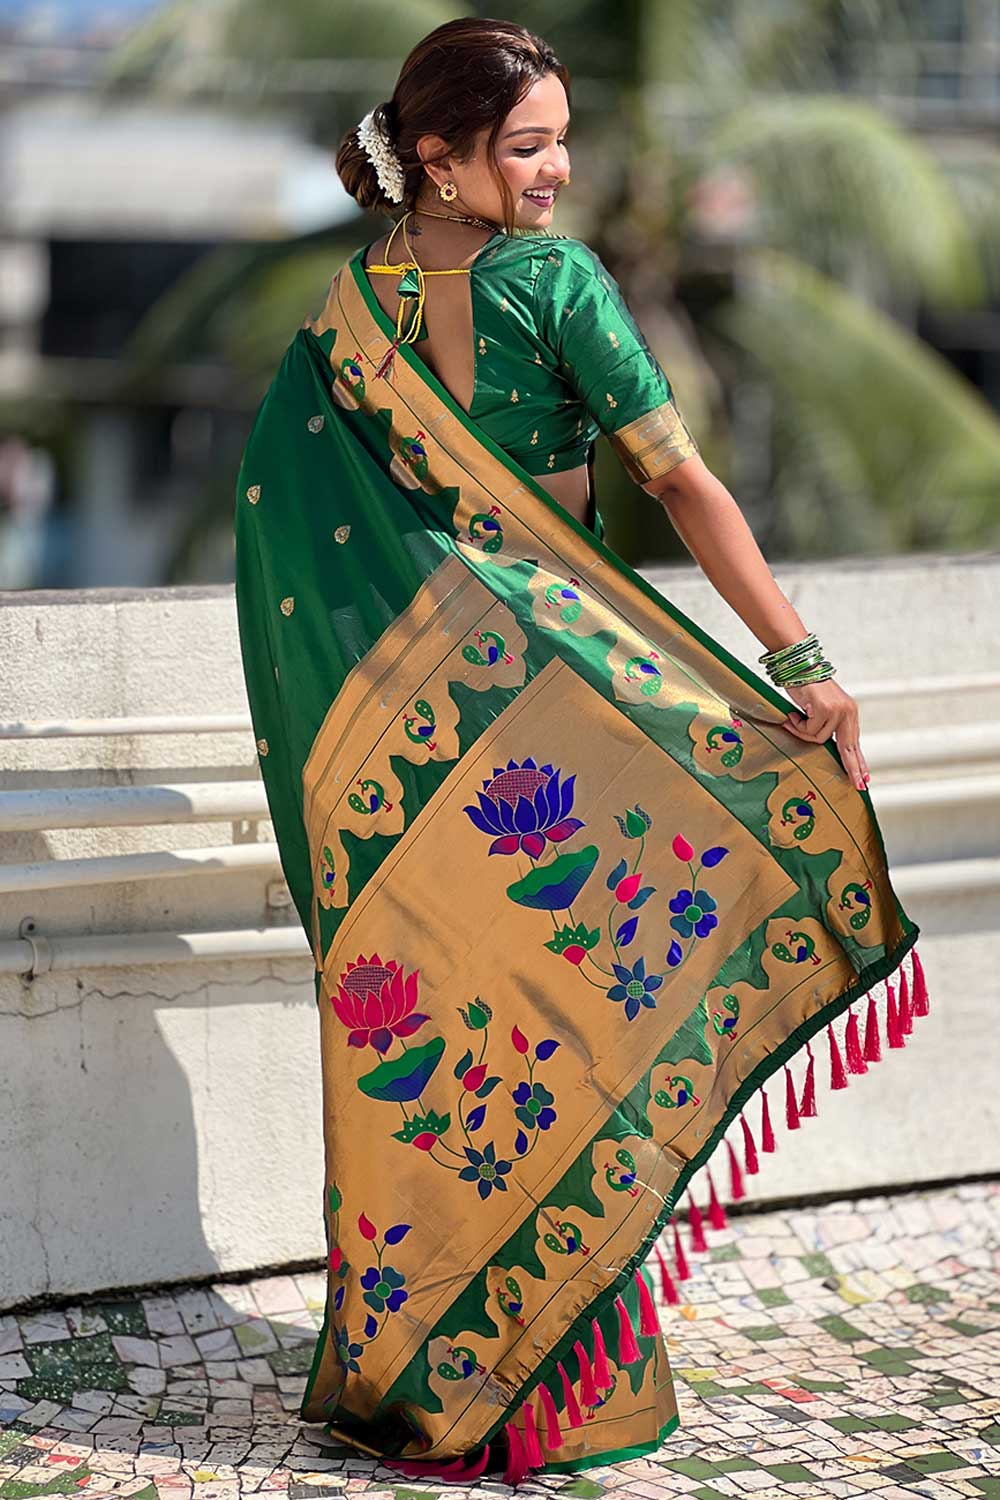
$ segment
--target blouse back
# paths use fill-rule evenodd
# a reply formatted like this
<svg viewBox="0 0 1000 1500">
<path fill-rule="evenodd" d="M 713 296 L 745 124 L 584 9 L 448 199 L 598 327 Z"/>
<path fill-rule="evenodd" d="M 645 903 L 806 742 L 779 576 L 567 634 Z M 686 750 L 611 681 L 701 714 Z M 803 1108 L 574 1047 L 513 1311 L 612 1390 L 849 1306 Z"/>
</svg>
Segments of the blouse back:
<svg viewBox="0 0 1000 1500">
<path fill-rule="evenodd" d="M 635 321 L 618 286 L 596 254 L 580 240 L 549 234 L 506 235 L 502 230 L 485 243 L 469 267 L 474 349 L 474 387 L 467 415 L 532 475 L 556 472 L 586 464 L 591 445 L 601 431 L 608 436 L 631 476 L 640 483 L 659 476 L 698 450 L 674 402 L 670 383 Z"/>
</svg>

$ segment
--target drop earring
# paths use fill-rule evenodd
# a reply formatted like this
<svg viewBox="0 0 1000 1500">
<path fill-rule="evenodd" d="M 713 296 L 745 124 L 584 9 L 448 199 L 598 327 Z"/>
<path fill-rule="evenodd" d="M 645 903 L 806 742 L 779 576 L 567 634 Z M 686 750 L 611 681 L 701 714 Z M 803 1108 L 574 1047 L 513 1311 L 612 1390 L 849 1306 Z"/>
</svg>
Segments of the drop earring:
<svg viewBox="0 0 1000 1500">
<path fill-rule="evenodd" d="M 438 186 L 439 196 L 443 202 L 452 202 L 457 196 L 457 186 L 452 180 Z"/>
</svg>

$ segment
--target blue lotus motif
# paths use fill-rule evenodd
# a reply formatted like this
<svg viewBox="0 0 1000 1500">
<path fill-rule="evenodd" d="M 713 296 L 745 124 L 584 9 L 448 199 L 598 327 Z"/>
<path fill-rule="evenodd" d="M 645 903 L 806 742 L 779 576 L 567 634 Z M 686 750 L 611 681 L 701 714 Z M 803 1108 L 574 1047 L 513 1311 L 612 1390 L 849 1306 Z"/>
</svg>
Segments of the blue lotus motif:
<svg viewBox="0 0 1000 1500">
<path fill-rule="evenodd" d="M 471 1164 L 459 1173 L 459 1180 L 476 1181 L 480 1198 L 485 1200 L 494 1189 L 507 1191 L 507 1186 L 502 1177 L 512 1170 L 512 1162 L 505 1159 L 497 1159 L 494 1143 L 490 1142 L 482 1152 L 470 1147 L 465 1147 L 465 1153 Z"/>
<path fill-rule="evenodd" d="M 535 860 L 542 854 L 547 843 L 560 844 L 583 826 L 582 820 L 569 816 L 573 801 L 575 774 L 560 784 L 561 772 L 548 763 L 539 767 L 530 756 L 521 763 L 511 758 L 505 768 L 494 768 L 492 778 L 485 779 L 477 795 L 479 807 L 468 805 L 463 809 L 481 832 L 495 835 L 488 854 L 514 854 L 521 850 Z"/>
</svg>

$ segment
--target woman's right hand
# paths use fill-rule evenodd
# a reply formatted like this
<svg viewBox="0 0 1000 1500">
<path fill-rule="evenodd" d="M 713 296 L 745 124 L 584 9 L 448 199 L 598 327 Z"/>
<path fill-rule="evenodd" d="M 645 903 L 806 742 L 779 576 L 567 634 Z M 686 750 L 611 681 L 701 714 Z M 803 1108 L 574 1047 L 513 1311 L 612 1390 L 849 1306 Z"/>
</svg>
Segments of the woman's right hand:
<svg viewBox="0 0 1000 1500">
<path fill-rule="evenodd" d="M 802 708 L 802 714 L 790 713 L 783 722 L 784 726 L 805 740 L 821 743 L 834 736 L 843 765 L 858 790 L 866 790 L 870 777 L 866 761 L 859 743 L 859 712 L 857 703 L 832 677 L 820 682 L 801 685 L 782 684 L 781 688 Z"/>
</svg>

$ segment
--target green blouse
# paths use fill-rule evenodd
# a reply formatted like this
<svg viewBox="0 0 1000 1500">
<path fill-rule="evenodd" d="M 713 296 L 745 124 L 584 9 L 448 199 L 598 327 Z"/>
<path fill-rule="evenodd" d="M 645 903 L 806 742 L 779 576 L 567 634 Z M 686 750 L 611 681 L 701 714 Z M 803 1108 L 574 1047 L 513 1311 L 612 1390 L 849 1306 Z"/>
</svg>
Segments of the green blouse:
<svg viewBox="0 0 1000 1500">
<path fill-rule="evenodd" d="M 509 235 L 499 230 L 479 251 L 469 270 L 475 355 L 475 382 L 468 416 L 527 471 L 538 476 L 587 464 L 597 435 L 604 432 L 637 484 L 661 476 L 698 449 L 676 406 L 670 384 L 628 308 L 620 288 L 594 252 L 580 240 L 545 233 Z"/>
</svg>

